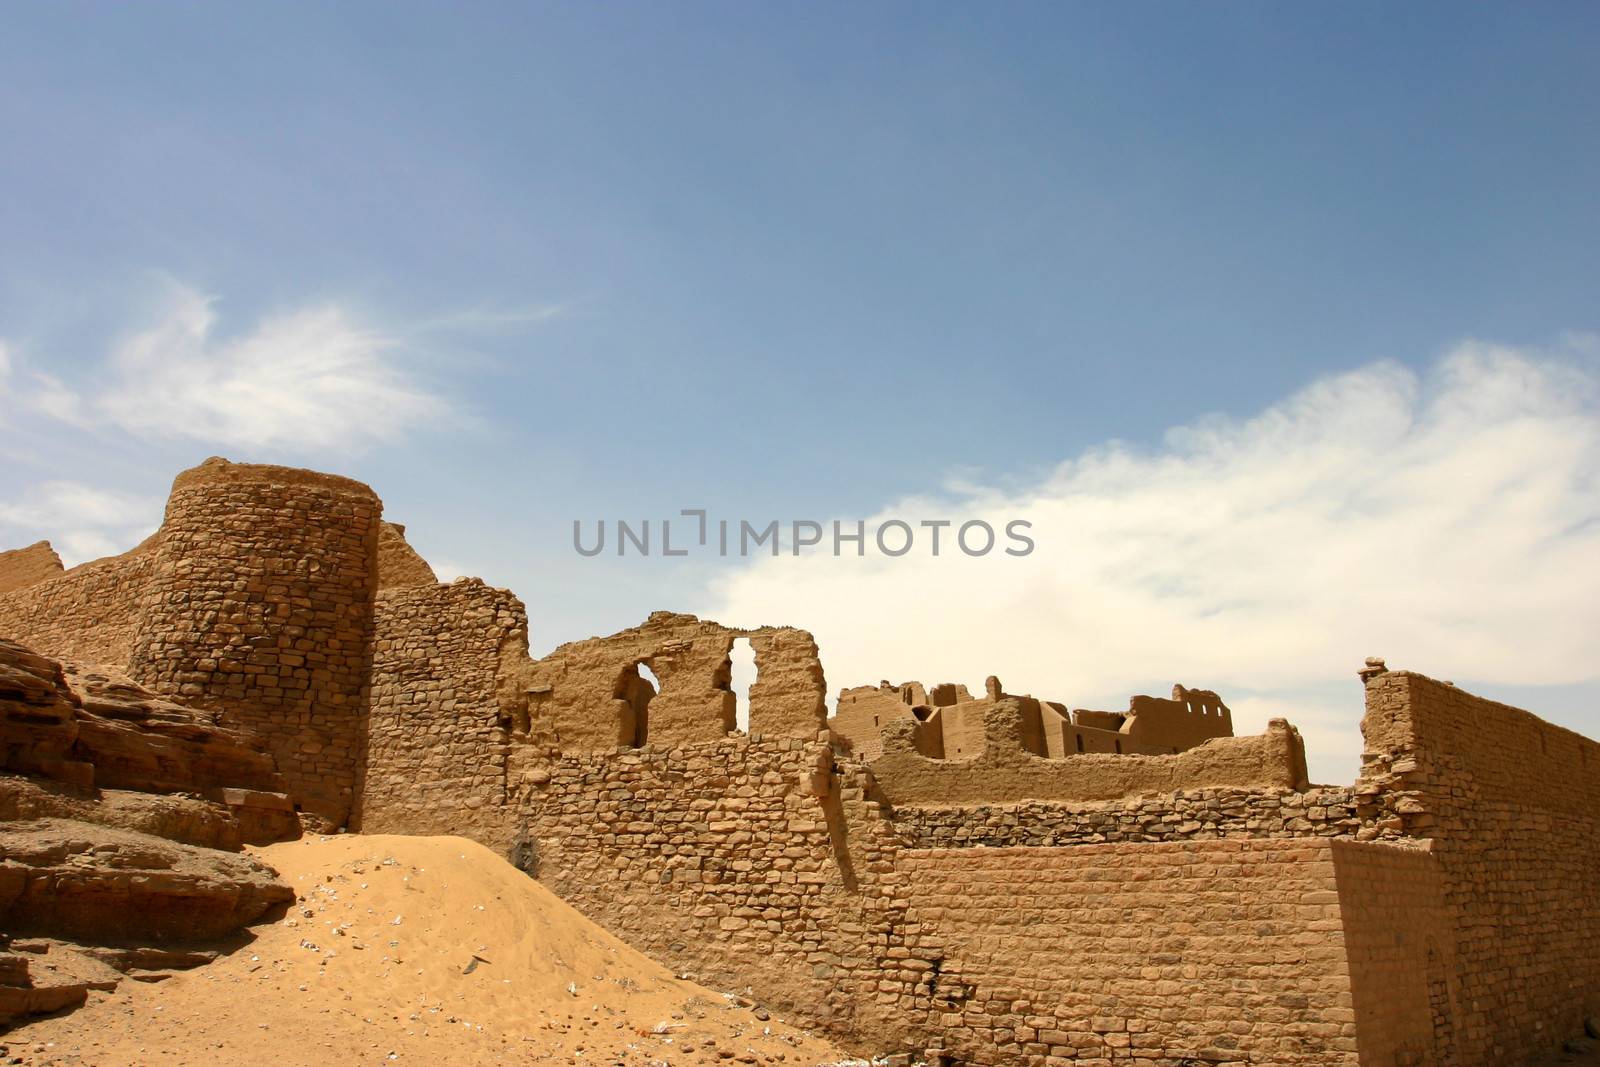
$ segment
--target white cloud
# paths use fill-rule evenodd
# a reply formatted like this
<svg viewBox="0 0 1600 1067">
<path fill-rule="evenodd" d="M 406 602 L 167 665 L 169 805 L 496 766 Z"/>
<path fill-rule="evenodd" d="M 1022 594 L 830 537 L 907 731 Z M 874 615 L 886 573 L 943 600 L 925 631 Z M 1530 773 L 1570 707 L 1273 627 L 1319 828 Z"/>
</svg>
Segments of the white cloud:
<svg viewBox="0 0 1600 1067">
<path fill-rule="evenodd" d="M 159 525 L 163 505 L 160 499 L 98 489 L 81 483 L 61 480 L 39 483 L 28 488 L 18 500 L 0 502 L 0 547 L 15 547 L 47 537 L 67 566 L 127 550 Z"/>
<path fill-rule="evenodd" d="M 55 419 L 86 428 L 91 424 L 82 398 L 62 382 L 50 375 L 35 373 L 30 376 L 33 385 L 26 398 L 30 408 Z"/>
<path fill-rule="evenodd" d="M 969 484 L 961 497 L 907 499 L 886 508 L 880 518 L 1030 519 L 1039 549 L 1027 557 L 910 554 L 901 558 L 766 557 L 740 570 L 717 589 L 705 613 L 734 625 L 781 619 L 814 630 L 832 689 L 889 678 L 976 683 L 997 672 L 1011 690 L 1115 709 L 1133 692 L 1162 692 L 1173 681 L 1220 690 L 1249 729 L 1284 714 L 1303 728 L 1316 778 L 1349 781 L 1355 772 L 1362 698 L 1354 673 L 1366 654 L 1385 654 L 1390 664 L 1464 682 L 1554 684 L 1596 680 L 1593 640 L 1600 629 L 1600 397 L 1594 366 L 1477 343 L 1460 346 L 1422 377 L 1394 364 L 1378 364 L 1321 381 L 1250 419 L 1207 417 L 1168 432 L 1160 450 L 1140 451 L 1112 442 L 1063 463 L 1039 483 L 1018 492 Z"/>
<path fill-rule="evenodd" d="M 423 389 L 395 363 L 401 340 L 363 324 L 333 303 L 267 318 L 242 337 L 217 338 L 214 299 L 184 286 L 174 286 L 169 303 L 156 324 L 116 344 L 103 374 L 108 379 L 92 386 L 84 402 L 95 416 L 143 439 L 186 438 L 247 448 L 281 448 L 300 452 L 350 448 L 397 438 L 404 430 L 447 413 L 447 402 Z M 57 399 L 66 391 L 55 382 Z"/>
<path fill-rule="evenodd" d="M 452 582 L 458 578 L 471 574 L 475 576 L 475 572 L 452 560 L 441 560 L 437 562 L 430 561 L 430 565 L 438 581 L 442 583 Z"/>
</svg>

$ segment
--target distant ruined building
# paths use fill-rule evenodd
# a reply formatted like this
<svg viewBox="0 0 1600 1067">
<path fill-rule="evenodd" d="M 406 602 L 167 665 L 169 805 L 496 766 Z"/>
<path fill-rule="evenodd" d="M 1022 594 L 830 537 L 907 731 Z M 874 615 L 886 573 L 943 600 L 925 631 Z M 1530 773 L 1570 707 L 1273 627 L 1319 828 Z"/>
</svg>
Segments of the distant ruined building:
<svg viewBox="0 0 1600 1067">
<path fill-rule="evenodd" d="M 992 677 L 980 697 L 957 685 L 883 684 L 841 690 L 830 720 L 822 664 L 812 635 L 790 627 L 739 629 L 664 611 L 621 633 L 571 642 L 533 660 L 523 602 L 474 578 L 440 584 L 366 485 L 331 475 L 213 459 L 177 477 L 161 528 L 133 551 L 66 570 L 46 543 L 0 555 L 1 818 L 86 820 L 213 850 L 320 830 L 467 835 L 498 851 L 602 924 L 671 967 L 741 991 L 860 1047 L 893 1045 L 953 1064 L 1505 1065 L 1532 1059 L 1600 1010 L 1600 748 L 1592 741 L 1445 683 L 1367 662 L 1364 767 L 1353 786 L 1311 785 L 1299 732 L 1276 718 L 1261 735 L 1235 736 L 1231 712 L 1215 692 L 1174 686 L 1170 697 L 1133 696 L 1126 712 L 1086 710 L 1008 692 Z M 0 927 L 72 925 L 84 936 L 103 935 L 120 921 L 110 909 L 71 909 L 69 865 L 22 849 L 0 860 Z M 242 868 L 216 923 L 248 921 L 275 893 Z M 747 729 L 736 723 L 730 652 L 742 638 L 755 653 Z M 166 929 L 157 906 L 142 920 L 153 938 Z M 152 891 L 129 880 L 124 901 Z"/>
</svg>

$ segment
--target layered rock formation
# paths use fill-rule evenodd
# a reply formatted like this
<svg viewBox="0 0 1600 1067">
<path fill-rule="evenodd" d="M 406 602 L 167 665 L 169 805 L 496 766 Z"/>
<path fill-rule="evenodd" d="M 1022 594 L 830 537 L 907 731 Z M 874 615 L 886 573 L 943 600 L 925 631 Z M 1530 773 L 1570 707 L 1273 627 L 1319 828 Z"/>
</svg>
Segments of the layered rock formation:
<svg viewBox="0 0 1600 1067">
<path fill-rule="evenodd" d="M 245 843 L 275 841 L 299 835 L 299 821 L 271 757 L 249 736 L 217 724 L 218 715 L 161 698 L 107 671 L 66 665 L 9 641 L 0 641 L 0 928 L 27 950 L 0 953 L 0 1019 L 80 1004 L 89 989 L 114 987 L 122 972 L 198 963 L 208 956 L 170 948 L 215 942 L 294 896 L 270 869 L 236 852 Z"/>
</svg>

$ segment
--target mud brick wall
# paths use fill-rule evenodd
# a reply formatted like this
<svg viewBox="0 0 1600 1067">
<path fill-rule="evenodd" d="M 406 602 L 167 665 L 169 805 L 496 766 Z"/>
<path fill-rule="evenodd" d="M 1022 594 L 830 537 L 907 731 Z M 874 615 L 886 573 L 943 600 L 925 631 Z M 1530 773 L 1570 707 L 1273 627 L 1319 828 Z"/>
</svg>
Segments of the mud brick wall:
<svg viewBox="0 0 1600 1067">
<path fill-rule="evenodd" d="M 552 766 L 549 779 L 527 802 L 527 833 L 536 850 L 538 878 L 576 907 L 654 957 L 715 987 L 747 992 L 765 1006 L 874 1044 L 888 1045 L 926 1012 L 929 999 L 915 989 L 915 977 L 930 972 L 926 948 L 904 922 L 904 885 L 893 867 L 893 842 L 878 805 L 866 797 L 865 774 L 825 772 L 827 795 L 812 793 L 816 770 L 832 766 L 826 743 L 789 738 L 742 738 L 663 749 L 629 749 L 567 757 Z"/>
<path fill-rule="evenodd" d="M 177 476 L 153 560 L 129 667 L 130 674 L 148 689 L 221 712 L 224 724 L 256 731 L 264 738 L 300 806 L 339 826 L 352 806 L 363 751 L 380 502 L 368 486 L 343 478 L 306 471 L 212 461 Z"/>
<path fill-rule="evenodd" d="M 505 710 L 515 706 L 514 677 L 517 662 L 527 654 L 527 620 L 521 601 L 476 579 L 463 579 L 449 585 L 430 584 L 387 589 L 378 595 L 376 604 L 368 750 L 362 794 L 354 826 L 370 833 L 463 834 L 503 853 L 510 848 L 515 828 L 506 780 L 512 725 Z"/>
<path fill-rule="evenodd" d="M 80 663 L 112 665 L 121 668 L 127 665 L 139 625 L 142 598 L 152 569 L 152 542 L 147 542 L 128 553 L 84 564 L 57 576 L 0 594 L 0 634 L 45 655 Z"/>
<path fill-rule="evenodd" d="M 808 632 L 787 627 L 765 627 L 753 630 L 734 629 L 690 615 L 655 611 L 639 626 L 608 636 L 567 643 L 525 668 L 525 688 L 534 696 L 533 716 L 547 726 L 564 751 L 607 751 L 617 746 L 693 744 L 720 740 L 735 732 L 737 698 L 731 688 L 730 652 L 737 639 L 749 639 L 755 659 L 756 677 L 750 689 L 749 733 L 811 739 L 826 725 L 826 686 L 815 642 Z M 639 729 L 638 711 L 626 711 L 627 676 L 641 664 L 647 666 L 661 684 L 643 716 L 646 729 Z"/>
<path fill-rule="evenodd" d="M 1085 754 L 1052 759 L 1030 753 L 1024 741 L 1025 717 L 1020 701 L 1008 698 L 985 707 L 981 752 L 958 759 L 933 759 L 922 754 L 916 746 L 917 722 L 902 719 L 886 723 L 881 735 L 883 753 L 869 765 L 887 800 L 896 805 L 992 804 L 1037 799 L 1060 801 L 1099 801 L 1151 793 L 1171 793 L 1188 788 L 1272 786 L 1297 790 L 1307 787 L 1304 747 L 1297 730 L 1281 719 L 1270 720 L 1267 731 L 1256 736 L 1219 738 L 1175 755 Z"/>
<path fill-rule="evenodd" d="M 1441 872 L 1451 943 L 1440 947 L 1449 960 L 1449 1006 L 1455 1059 L 1466 1064 L 1519 1062 L 1582 1030 L 1582 1016 L 1600 1011 L 1600 745 L 1521 710 L 1477 697 L 1448 684 L 1407 672 L 1387 672 L 1367 681 L 1366 763 L 1356 791 L 1372 795 L 1383 807 L 1382 823 L 1419 838 L 1429 838 Z"/>
<path fill-rule="evenodd" d="M 1356 1067 L 1356 1041 L 1331 841 L 1228 841 L 915 851 L 901 854 L 914 922 L 937 928 L 944 948 L 937 983 L 949 1005 L 936 1017 L 946 1047 L 971 1063 L 1005 1065 L 1153 1063 L 1256 1064 Z"/>
</svg>

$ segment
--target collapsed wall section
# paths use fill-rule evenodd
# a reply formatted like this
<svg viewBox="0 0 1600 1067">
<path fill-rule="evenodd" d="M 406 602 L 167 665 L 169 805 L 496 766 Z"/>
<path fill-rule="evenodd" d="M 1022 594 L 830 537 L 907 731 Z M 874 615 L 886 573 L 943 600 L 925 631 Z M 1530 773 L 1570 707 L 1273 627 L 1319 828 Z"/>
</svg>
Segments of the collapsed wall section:
<svg viewBox="0 0 1600 1067">
<path fill-rule="evenodd" d="M 415 585 L 385 589 L 376 599 L 367 760 L 354 828 L 368 833 L 463 834 L 505 854 L 517 830 L 506 778 L 518 695 L 518 668 L 528 652 L 526 612 L 517 597 L 475 579 L 462 579 L 450 584 Z"/>
<path fill-rule="evenodd" d="M 225 725 L 253 730 L 263 737 L 303 809 L 342 826 L 352 805 L 365 742 L 365 700 L 369 668 L 380 502 L 369 487 L 345 478 L 288 468 L 235 464 L 214 458 L 176 478 L 158 541 L 152 553 L 128 669 L 135 680 L 153 690 L 219 712 Z"/>
</svg>

